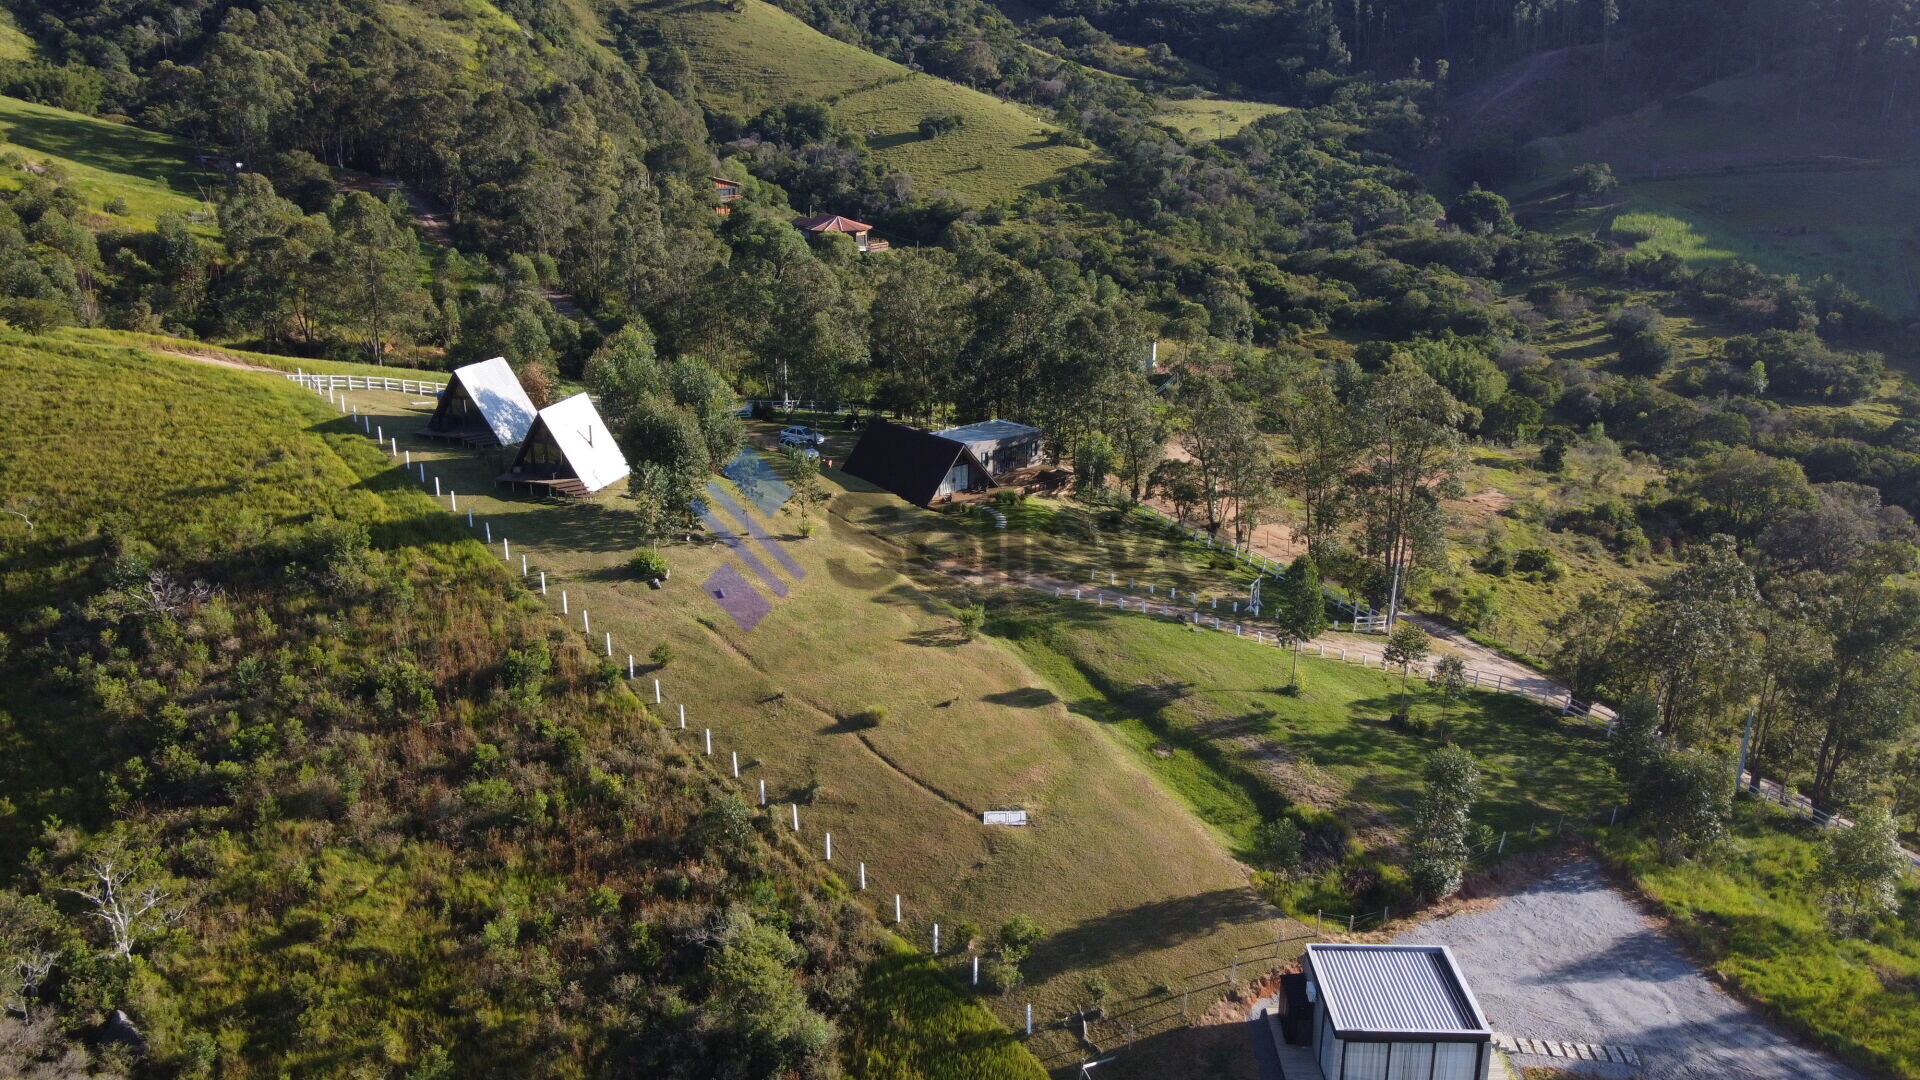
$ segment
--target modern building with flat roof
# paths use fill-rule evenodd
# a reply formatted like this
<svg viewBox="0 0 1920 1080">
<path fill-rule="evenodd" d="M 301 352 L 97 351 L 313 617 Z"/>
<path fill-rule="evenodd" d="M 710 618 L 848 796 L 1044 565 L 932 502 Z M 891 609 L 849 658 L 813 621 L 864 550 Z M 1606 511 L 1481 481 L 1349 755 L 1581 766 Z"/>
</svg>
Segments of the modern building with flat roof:
<svg viewBox="0 0 1920 1080">
<path fill-rule="evenodd" d="M 1493 1060 L 1492 1032 L 1449 949 L 1441 946 L 1309 944 L 1303 962 L 1308 1006 L 1311 1011 L 1310 1046 L 1325 1080 L 1487 1080 Z M 1287 1080 L 1302 1080 L 1289 1072 Z"/>
</svg>

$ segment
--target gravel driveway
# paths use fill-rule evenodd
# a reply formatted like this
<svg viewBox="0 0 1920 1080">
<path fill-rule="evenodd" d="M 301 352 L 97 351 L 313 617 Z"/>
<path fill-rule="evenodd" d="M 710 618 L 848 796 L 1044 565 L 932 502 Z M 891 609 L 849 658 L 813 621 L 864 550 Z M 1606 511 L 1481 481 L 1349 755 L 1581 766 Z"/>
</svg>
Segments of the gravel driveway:
<svg viewBox="0 0 1920 1080">
<path fill-rule="evenodd" d="M 1519 1037 L 1633 1046 L 1639 1051 L 1647 1080 L 1721 1080 L 1735 1077 L 1756 1080 L 1862 1080 L 1863 1075 L 1769 1028 L 1755 1011 L 1718 989 L 1608 881 L 1600 867 L 1587 859 L 1564 864 L 1537 883 L 1487 909 L 1432 921 L 1401 935 L 1399 942 L 1451 946 L 1495 1031 Z M 1635 1075 L 1628 1067 L 1580 1062 L 1576 1071 L 1602 1077 Z M 1514 1064 L 1574 1067 L 1575 1063 L 1547 1057 L 1517 1056 Z"/>
</svg>

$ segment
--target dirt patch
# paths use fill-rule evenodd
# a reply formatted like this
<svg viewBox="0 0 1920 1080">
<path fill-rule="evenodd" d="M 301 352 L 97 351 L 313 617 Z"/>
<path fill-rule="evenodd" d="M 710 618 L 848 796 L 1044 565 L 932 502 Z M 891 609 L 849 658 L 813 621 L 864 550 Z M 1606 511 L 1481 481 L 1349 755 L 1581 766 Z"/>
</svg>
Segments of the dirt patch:
<svg viewBox="0 0 1920 1080">
<path fill-rule="evenodd" d="M 1641 1055 L 1647 1080 L 1717 1080 L 1729 1076 L 1760 1080 L 1864 1080 L 1859 1073 L 1769 1027 L 1761 1013 L 1723 992 L 1591 858 L 1575 857 L 1553 867 L 1535 881 L 1502 898 L 1465 899 L 1453 912 L 1401 932 L 1396 942 L 1449 945 L 1462 966 L 1493 1029 L 1517 1037 L 1634 1046 Z M 1556 1067 L 1562 1063 L 1519 1056 L 1516 1065 Z M 1600 1063 L 1582 1063 L 1596 1075 L 1626 1075 Z"/>
<path fill-rule="evenodd" d="M 1468 496 L 1449 505 L 1464 517 L 1476 522 L 1483 521 L 1498 514 L 1513 504 L 1512 496 L 1496 489 L 1489 488 Z"/>
</svg>

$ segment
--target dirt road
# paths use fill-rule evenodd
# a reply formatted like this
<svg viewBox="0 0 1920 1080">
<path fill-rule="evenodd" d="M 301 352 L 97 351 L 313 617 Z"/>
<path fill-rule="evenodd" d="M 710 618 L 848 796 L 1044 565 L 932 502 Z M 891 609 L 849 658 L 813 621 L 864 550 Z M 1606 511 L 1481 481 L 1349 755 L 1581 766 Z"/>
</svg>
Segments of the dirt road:
<svg viewBox="0 0 1920 1080">
<path fill-rule="evenodd" d="M 1491 907 L 1428 922 L 1400 936 L 1398 943 L 1445 944 L 1453 950 L 1494 1030 L 1514 1037 L 1634 1047 L 1645 1067 L 1636 1074 L 1626 1066 L 1581 1060 L 1579 1074 L 1605 1077 L 1638 1075 L 1650 1080 L 1864 1080 L 1861 1074 L 1773 1029 L 1758 1012 L 1720 990 L 1610 882 L 1598 863 L 1580 858 L 1562 865 L 1537 882 Z M 1568 1062 L 1543 1056 L 1515 1056 L 1516 1065 L 1567 1068 Z"/>
</svg>

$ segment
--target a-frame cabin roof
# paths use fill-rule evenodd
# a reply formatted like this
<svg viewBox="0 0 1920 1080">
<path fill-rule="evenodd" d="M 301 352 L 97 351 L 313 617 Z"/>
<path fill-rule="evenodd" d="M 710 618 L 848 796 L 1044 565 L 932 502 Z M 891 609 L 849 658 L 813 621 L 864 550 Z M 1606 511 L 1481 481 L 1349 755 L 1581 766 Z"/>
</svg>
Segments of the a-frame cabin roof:
<svg viewBox="0 0 1920 1080">
<path fill-rule="evenodd" d="M 444 430 L 445 417 L 456 393 L 463 393 L 474 405 L 501 445 L 512 445 L 523 441 L 537 411 L 505 357 L 496 357 L 456 369 L 429 425 L 429 430 Z"/>
<path fill-rule="evenodd" d="M 920 506 L 929 505 L 950 470 L 963 460 L 982 480 L 992 476 L 967 446 L 957 441 L 911 427 L 875 418 L 845 460 L 842 471 L 876 485 Z"/>
<path fill-rule="evenodd" d="M 629 465 L 611 433 L 586 393 L 581 393 L 549 406 L 539 412 L 527 435 L 526 444 L 530 446 L 542 438 L 550 438 L 583 485 L 591 492 L 596 492 L 626 477 L 630 471 Z M 521 457 L 527 453 L 523 446 Z"/>
</svg>

